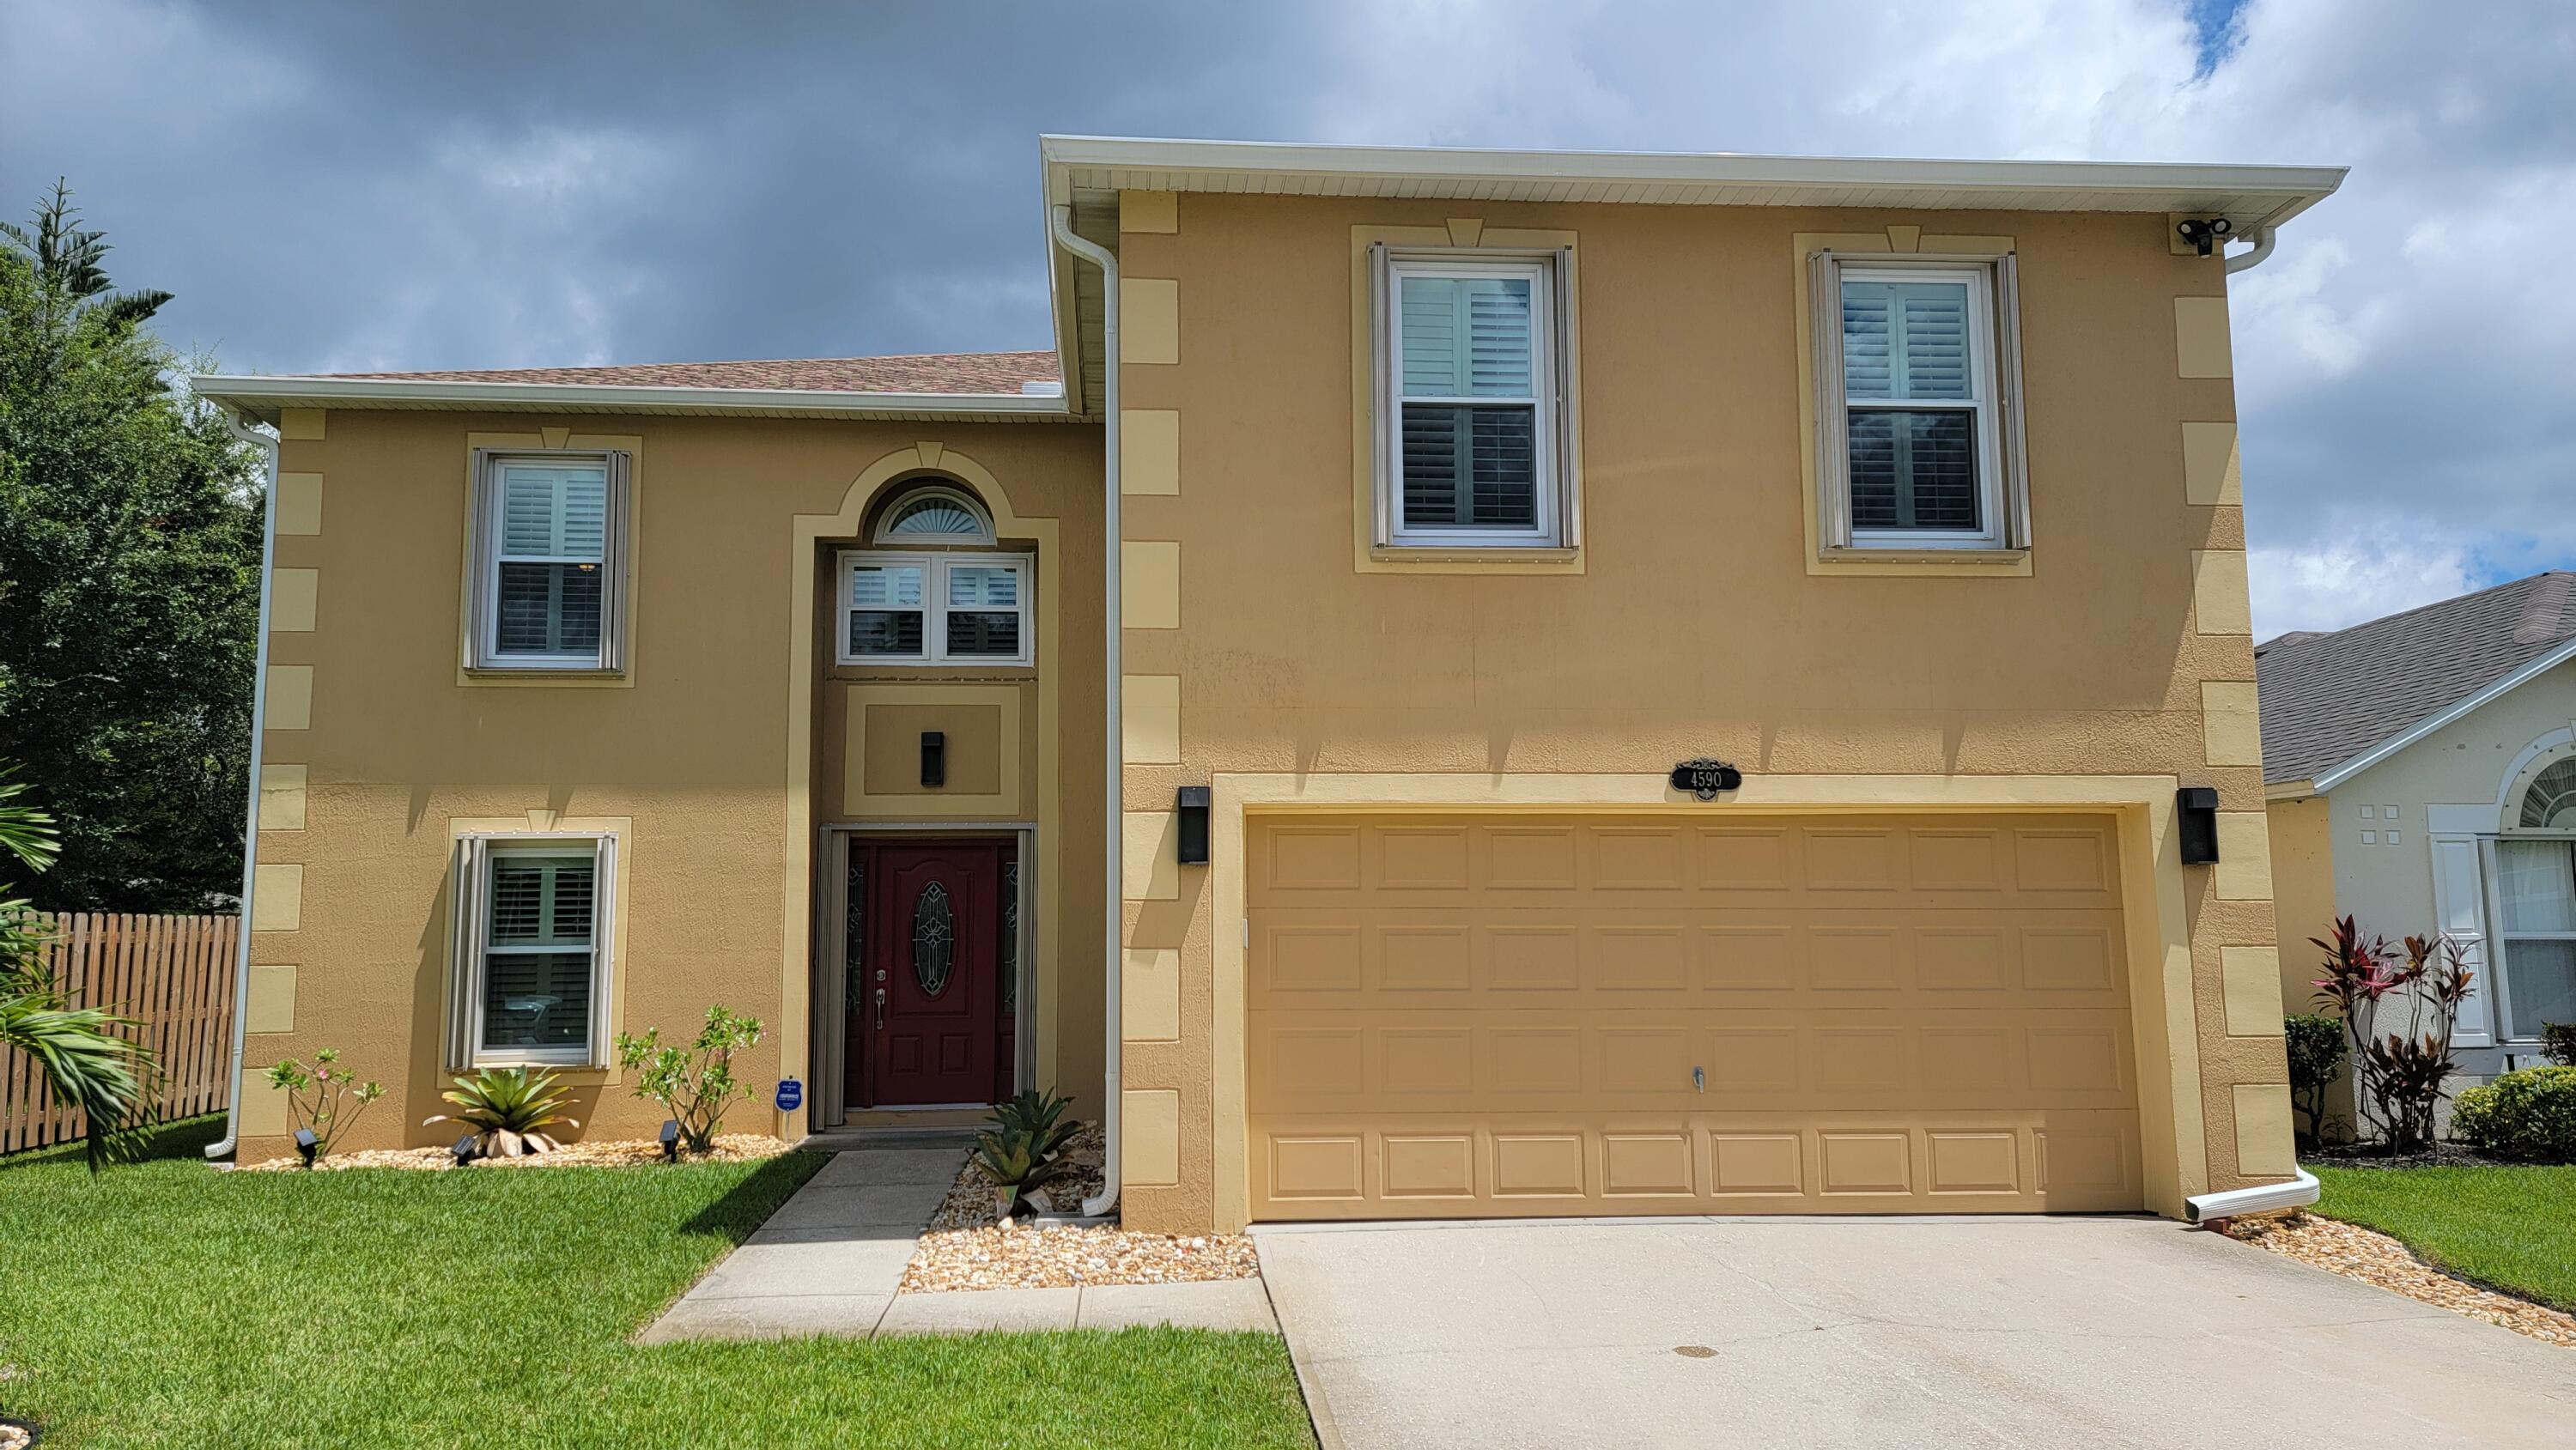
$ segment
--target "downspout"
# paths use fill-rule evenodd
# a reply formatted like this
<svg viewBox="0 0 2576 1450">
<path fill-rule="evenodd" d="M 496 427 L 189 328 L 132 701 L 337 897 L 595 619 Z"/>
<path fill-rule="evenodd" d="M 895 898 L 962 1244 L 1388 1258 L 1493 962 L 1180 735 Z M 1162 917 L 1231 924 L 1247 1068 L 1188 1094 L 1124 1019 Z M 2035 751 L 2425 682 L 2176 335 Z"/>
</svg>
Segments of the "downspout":
<svg viewBox="0 0 2576 1450">
<path fill-rule="evenodd" d="M 1103 521 L 1104 557 L 1104 662 L 1105 724 L 1103 861 L 1106 876 L 1104 942 L 1104 1011 L 1103 1188 L 1099 1194 L 1081 1201 L 1080 1212 L 1085 1217 L 1103 1217 L 1117 1204 L 1121 1190 L 1122 914 L 1123 711 L 1121 590 L 1120 393 L 1118 262 L 1110 251 L 1074 233 L 1070 206 L 1058 205 L 1051 212 L 1052 234 L 1059 245 L 1102 270 L 1103 279 L 1104 423 L 1105 443 Z M 1080 368 L 1077 318 L 1075 367 Z"/>
<path fill-rule="evenodd" d="M 2215 1226 L 2237 1216 L 2283 1210 L 2315 1203 L 2320 1197 L 2320 1181 L 2303 1168 L 2295 1168 L 2292 1181 L 2195 1196 L 2185 1199 L 2186 1221 Z"/>
<path fill-rule="evenodd" d="M 2272 254 L 2278 236 L 2274 227 L 2255 228 L 2252 234 L 2253 248 L 2248 252 L 2226 256 L 2224 260 L 2224 273 L 2231 276 L 2257 266 Z"/>
<path fill-rule="evenodd" d="M 233 985 L 227 1120 L 224 1136 L 204 1149 L 207 1160 L 218 1160 L 235 1155 L 241 1127 L 248 984 L 252 953 L 252 924 L 270 630 L 281 444 L 278 438 L 245 426 L 237 413 L 227 410 L 225 420 L 238 440 L 261 449 L 266 454 L 266 483 L 250 736 L 243 870 Z"/>
</svg>

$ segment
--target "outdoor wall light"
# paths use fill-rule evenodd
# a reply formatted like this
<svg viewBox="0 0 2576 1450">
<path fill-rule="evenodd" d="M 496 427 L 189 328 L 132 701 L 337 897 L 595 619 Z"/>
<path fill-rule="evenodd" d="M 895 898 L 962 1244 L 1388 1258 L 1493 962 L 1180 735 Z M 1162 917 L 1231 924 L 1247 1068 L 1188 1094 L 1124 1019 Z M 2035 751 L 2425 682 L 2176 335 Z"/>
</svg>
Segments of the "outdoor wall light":
<svg viewBox="0 0 2576 1450">
<path fill-rule="evenodd" d="M 943 787 L 945 779 L 945 748 L 944 731 L 923 731 L 920 736 L 920 784 L 925 787 Z"/>
<path fill-rule="evenodd" d="M 2188 865 L 2214 864 L 2220 860 L 2216 823 L 2219 793 L 2212 787 L 2181 787 L 2176 794 L 2178 844 L 2182 863 Z"/>
<path fill-rule="evenodd" d="M 1211 788 L 1204 786 L 1185 786 L 1179 788 L 1177 796 L 1177 862 L 1182 865 L 1206 865 L 1210 859 Z"/>
<path fill-rule="evenodd" d="M 680 1140 L 680 1125 L 677 1120 L 666 1120 L 662 1125 L 659 1132 L 658 1141 L 667 1162 L 677 1163 Z"/>
<path fill-rule="evenodd" d="M 311 1128 L 300 1128 L 292 1135 L 297 1150 L 302 1159 L 304 1167 L 310 1169 L 317 1160 L 319 1149 L 319 1139 Z"/>
<path fill-rule="evenodd" d="M 2224 216 L 2207 219 L 2187 219 L 2177 224 L 2177 231 L 2185 242 L 2193 246 L 2201 257 L 2210 257 L 2222 240 L 2232 233 L 2232 223 Z"/>
<path fill-rule="evenodd" d="M 477 1155 L 475 1134 L 469 1132 L 458 1139 L 451 1149 L 455 1166 L 461 1168 L 470 1164 Z"/>
</svg>

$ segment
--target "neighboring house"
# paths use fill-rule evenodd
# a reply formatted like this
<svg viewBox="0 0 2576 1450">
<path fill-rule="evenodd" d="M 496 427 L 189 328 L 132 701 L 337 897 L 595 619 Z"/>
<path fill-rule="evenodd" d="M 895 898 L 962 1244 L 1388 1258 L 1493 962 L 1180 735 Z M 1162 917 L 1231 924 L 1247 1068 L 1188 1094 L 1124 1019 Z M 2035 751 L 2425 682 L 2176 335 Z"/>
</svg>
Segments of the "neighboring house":
<svg viewBox="0 0 2576 1450">
<path fill-rule="evenodd" d="M 1016 1085 L 1057 1085 L 1108 1122 L 1126 1222 L 1180 1231 L 1304 1217 L 2150 1209 L 2293 1176 L 2237 474 L 2225 271 L 2176 232 L 2221 217 L 2254 242 L 2337 186 L 2340 170 L 1397 150 L 1055 138 L 1042 145 L 1056 348 L 1051 353 L 198 381 L 204 396 L 282 429 L 247 1014 L 249 1066 L 332 1044 L 389 1087 L 365 1140 L 427 1142 L 441 1077 L 468 1064 L 550 1063 L 572 1075 L 591 1134 L 652 1130 L 606 1050 L 619 1030 L 685 1032 L 713 1000 L 766 1019 L 747 1129 L 954 1120 Z M 253 1087 L 240 1152 L 280 1152 L 278 1106 Z M 2215 832 L 2217 864 L 2185 864 L 2184 829 Z"/>
<path fill-rule="evenodd" d="M 2263 751 L 2287 1003 L 2311 1011 L 2321 952 L 2309 945 L 2341 914 L 2390 939 L 2449 932 L 2479 976 L 2456 1024 L 2463 1074 L 2476 1080 L 2538 1062 L 2541 1024 L 2576 1021 L 2576 738 L 2576 574 L 2553 571 L 2330 633 L 2286 634 L 2258 648 Z"/>
</svg>

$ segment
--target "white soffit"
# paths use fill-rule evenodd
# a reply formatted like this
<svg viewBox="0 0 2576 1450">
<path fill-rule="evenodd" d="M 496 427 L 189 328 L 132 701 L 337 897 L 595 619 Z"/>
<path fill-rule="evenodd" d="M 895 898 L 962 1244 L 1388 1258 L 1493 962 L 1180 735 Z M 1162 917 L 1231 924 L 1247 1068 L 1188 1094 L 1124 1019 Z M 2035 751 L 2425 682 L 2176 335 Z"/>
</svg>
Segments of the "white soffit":
<svg viewBox="0 0 2576 1450">
<path fill-rule="evenodd" d="M 1977 161 L 1379 147 L 1045 136 L 1042 147 L 1049 204 L 1094 204 L 1121 190 L 1552 203 L 1562 202 L 2072 212 L 2186 212 L 2230 218 L 2239 233 L 2280 224 L 2336 190 L 2346 168 L 2043 161 Z"/>
</svg>

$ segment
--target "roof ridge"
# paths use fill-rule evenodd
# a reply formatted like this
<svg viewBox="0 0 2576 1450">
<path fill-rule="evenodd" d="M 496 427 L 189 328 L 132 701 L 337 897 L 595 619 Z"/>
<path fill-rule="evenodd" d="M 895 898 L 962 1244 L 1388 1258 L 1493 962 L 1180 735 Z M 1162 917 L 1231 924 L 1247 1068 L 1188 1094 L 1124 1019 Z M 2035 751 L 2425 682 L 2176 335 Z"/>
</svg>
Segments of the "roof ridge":
<svg viewBox="0 0 2576 1450">
<path fill-rule="evenodd" d="M 2564 580 L 2576 579 L 2576 572 L 2561 570 L 2545 570 L 2531 575 L 2509 580 L 2361 621 L 2330 631 L 2287 631 L 2264 644 L 2265 650 L 2286 644 L 2296 646 L 2337 638 L 2376 625 L 2386 624 L 2430 611 L 2450 608 L 2468 601 L 2555 577 Z"/>
</svg>

